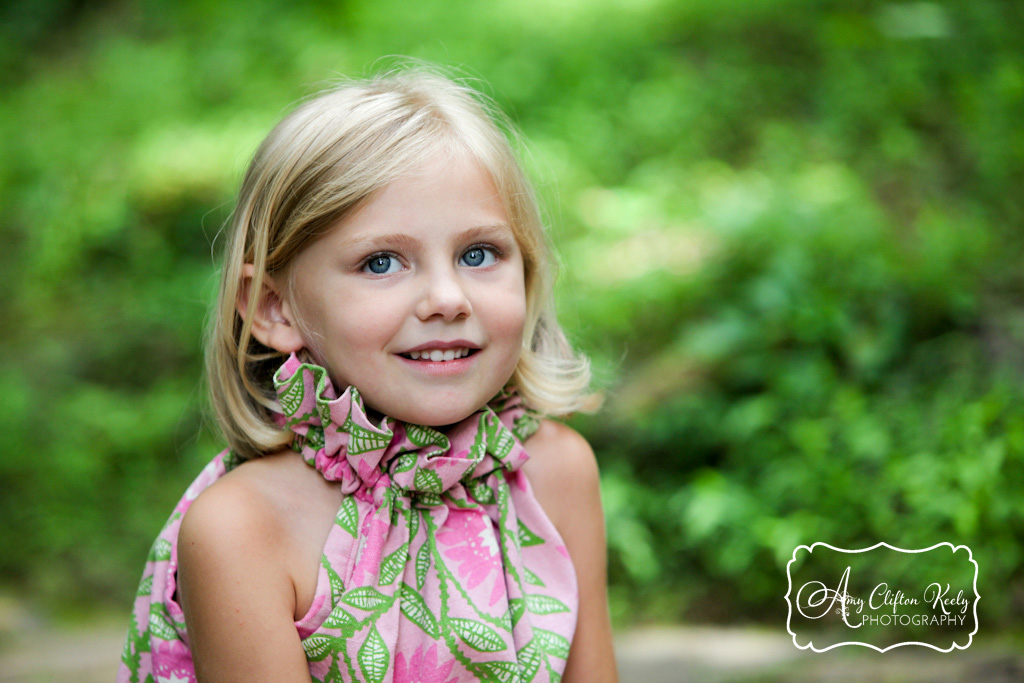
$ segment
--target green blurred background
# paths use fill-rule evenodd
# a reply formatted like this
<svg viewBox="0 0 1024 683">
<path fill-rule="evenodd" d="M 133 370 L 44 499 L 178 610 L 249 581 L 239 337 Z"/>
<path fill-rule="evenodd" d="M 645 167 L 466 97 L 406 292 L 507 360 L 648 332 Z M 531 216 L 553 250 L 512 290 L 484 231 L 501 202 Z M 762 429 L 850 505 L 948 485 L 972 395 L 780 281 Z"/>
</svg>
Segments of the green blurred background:
<svg viewBox="0 0 1024 683">
<path fill-rule="evenodd" d="M 602 465 L 614 617 L 619 626 L 652 621 L 785 623 L 786 562 L 797 544 L 824 541 L 850 549 L 882 541 L 912 549 L 944 541 L 970 545 L 979 564 L 980 617 L 987 630 L 1012 624 L 1024 614 L 1024 386 L 1024 285 L 1021 186 L 1024 179 L 1024 4 L 997 0 L 914 2 L 775 0 L 399 0 L 305 1 L 32 0 L 0 9 L 0 215 L 0 591 L 57 613 L 95 606 L 126 611 L 151 541 L 187 483 L 222 446 L 203 417 L 200 334 L 216 281 L 217 235 L 254 146 L 292 102 L 340 75 L 367 74 L 383 55 L 406 54 L 462 69 L 496 97 L 532 143 L 529 164 L 544 196 L 562 266 L 559 287 L 562 321 L 576 342 L 591 353 L 608 401 L 602 414 L 572 421 L 595 445 Z"/>
</svg>

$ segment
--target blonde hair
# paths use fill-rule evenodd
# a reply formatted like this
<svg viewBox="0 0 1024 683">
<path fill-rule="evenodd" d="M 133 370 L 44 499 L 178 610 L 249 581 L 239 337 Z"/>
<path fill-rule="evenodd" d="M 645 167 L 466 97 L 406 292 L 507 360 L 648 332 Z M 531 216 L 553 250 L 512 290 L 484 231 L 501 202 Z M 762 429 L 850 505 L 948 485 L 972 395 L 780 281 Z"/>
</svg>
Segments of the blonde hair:
<svg viewBox="0 0 1024 683">
<path fill-rule="evenodd" d="M 437 155 L 468 153 L 492 176 L 523 255 L 527 303 L 522 354 L 509 383 L 515 385 L 527 406 L 542 414 L 559 415 L 595 409 L 598 399 L 589 393 L 589 360 L 574 351 L 556 320 L 552 298 L 553 264 L 535 194 L 508 139 L 517 140 L 512 126 L 493 105 L 476 91 L 430 69 L 418 67 L 359 81 L 349 81 L 307 100 L 276 125 L 257 150 L 245 176 L 229 228 L 218 300 L 208 327 L 206 365 L 213 410 L 232 451 L 242 460 L 275 451 L 291 443 L 291 432 L 282 429 L 273 417 L 279 406 L 271 379 L 284 354 L 260 344 L 251 333 L 265 277 L 284 274 L 296 255 L 343 220 L 398 177 Z M 245 264 L 254 264 L 245 317 L 237 312 Z"/>
</svg>

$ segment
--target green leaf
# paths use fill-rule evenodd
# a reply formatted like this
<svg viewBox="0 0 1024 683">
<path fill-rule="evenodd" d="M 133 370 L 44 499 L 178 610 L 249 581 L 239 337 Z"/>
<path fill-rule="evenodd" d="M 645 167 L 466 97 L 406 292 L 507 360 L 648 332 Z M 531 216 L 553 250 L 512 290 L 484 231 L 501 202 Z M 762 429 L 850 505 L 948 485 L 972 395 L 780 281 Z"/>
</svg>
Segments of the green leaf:
<svg viewBox="0 0 1024 683">
<path fill-rule="evenodd" d="M 514 440 L 511 434 L 505 428 L 499 428 L 496 434 L 496 438 L 491 441 L 488 445 L 488 450 L 499 460 L 506 458 L 514 445 Z"/>
<path fill-rule="evenodd" d="M 562 602 L 552 597 L 540 595 L 527 595 L 526 600 L 529 611 L 535 614 L 541 615 L 562 612 L 568 612 L 569 608 Z"/>
<path fill-rule="evenodd" d="M 441 479 L 436 473 L 431 470 L 424 469 L 420 469 L 415 473 L 413 485 L 415 489 L 422 492 L 441 493 L 443 489 L 443 484 Z"/>
<path fill-rule="evenodd" d="M 543 544 L 545 542 L 544 539 L 534 533 L 519 520 L 518 527 L 518 536 L 521 547 L 526 547 Z"/>
<path fill-rule="evenodd" d="M 405 472 L 411 470 L 416 465 L 417 459 L 417 453 L 410 452 L 402 455 L 396 460 L 393 471 L 394 474 Z"/>
<path fill-rule="evenodd" d="M 401 609 L 407 618 L 419 627 L 433 639 L 439 638 L 439 629 L 437 620 L 432 613 L 423 597 L 415 590 L 403 583 L 400 590 Z"/>
<path fill-rule="evenodd" d="M 326 570 L 328 574 L 333 600 L 336 601 L 344 594 L 345 590 L 343 583 L 340 577 L 331 565 L 327 558 L 323 557 L 321 561 L 322 565 Z"/>
<path fill-rule="evenodd" d="M 289 384 L 283 393 L 279 393 L 279 400 L 285 415 L 289 417 L 293 416 L 300 408 L 304 395 L 303 371 L 299 370 L 292 375 L 288 381 Z"/>
<path fill-rule="evenodd" d="M 301 642 L 308 661 L 320 661 L 326 658 L 332 651 L 332 647 L 337 639 L 331 636 L 323 635 L 313 635 Z"/>
<path fill-rule="evenodd" d="M 532 585 L 543 587 L 545 586 L 544 582 L 534 573 L 529 569 L 524 567 L 525 577 L 526 582 Z"/>
<path fill-rule="evenodd" d="M 547 630 L 535 628 L 534 633 L 535 639 L 539 644 L 542 650 L 550 655 L 562 658 L 567 658 L 570 650 L 570 642 L 564 637 L 556 633 Z"/>
<path fill-rule="evenodd" d="M 337 605 L 323 622 L 323 627 L 333 629 L 339 629 L 348 632 L 358 623 L 356 619 L 339 605 Z"/>
<path fill-rule="evenodd" d="M 517 664 L 512 662 L 498 661 L 473 663 L 467 667 L 479 680 L 498 683 L 511 683 L 519 681 L 519 669 Z"/>
<path fill-rule="evenodd" d="M 525 601 L 521 598 L 514 598 L 509 601 L 509 610 L 513 626 L 517 624 L 525 612 Z"/>
<path fill-rule="evenodd" d="M 532 415 L 526 413 L 515 419 L 512 430 L 517 439 L 524 442 L 538 430 L 539 426 L 539 421 Z"/>
<path fill-rule="evenodd" d="M 448 439 L 443 434 L 432 428 L 420 425 L 408 424 L 406 427 L 406 433 L 409 439 L 417 446 L 423 446 L 431 444 L 436 444 L 443 445 Z"/>
<path fill-rule="evenodd" d="M 330 425 L 332 422 L 330 406 L 329 402 L 320 397 L 319 397 L 315 406 L 316 414 L 319 418 L 321 423 L 324 425 Z"/>
<path fill-rule="evenodd" d="M 148 560 L 153 562 L 170 561 L 172 554 L 172 545 L 167 539 L 159 538 L 152 547 L 149 554 Z"/>
<path fill-rule="evenodd" d="M 388 608 L 395 599 L 391 596 L 385 595 L 374 588 L 367 586 L 354 589 L 342 596 L 342 601 L 357 608 L 367 611 L 377 611 Z"/>
<path fill-rule="evenodd" d="M 336 523 L 351 534 L 353 536 L 357 536 L 358 514 L 358 509 L 354 496 L 348 495 L 343 500 L 336 517 Z"/>
<path fill-rule="evenodd" d="M 520 677 L 523 683 L 529 683 L 536 675 L 539 669 L 542 658 L 541 652 L 537 648 L 535 644 L 536 636 L 524 647 L 517 652 L 517 661 L 519 665 L 520 672 Z"/>
<path fill-rule="evenodd" d="M 495 652 L 503 650 L 508 646 L 499 634 L 488 626 L 478 621 L 459 618 L 452 618 L 448 622 L 456 633 L 471 647 L 479 651 L 488 652 Z"/>
<path fill-rule="evenodd" d="M 390 441 L 387 435 L 373 432 L 357 425 L 349 418 L 344 425 L 349 434 L 349 440 L 347 448 L 347 452 L 351 455 L 357 455 L 386 447 Z"/>
<path fill-rule="evenodd" d="M 436 493 L 430 492 L 424 492 L 422 491 L 417 493 L 417 503 L 425 507 L 433 507 L 440 506 L 443 502 L 441 496 Z"/>
<path fill-rule="evenodd" d="M 382 561 L 379 579 L 379 585 L 389 585 L 394 582 L 402 568 L 404 568 L 407 558 L 409 545 L 405 542 L 401 547 L 389 555 Z"/>
<path fill-rule="evenodd" d="M 149 627 L 150 633 L 164 640 L 171 641 L 177 640 L 178 636 L 166 612 L 166 608 L 161 604 L 152 604 L 150 608 Z"/>
<path fill-rule="evenodd" d="M 425 582 L 426 576 L 431 563 L 430 542 L 423 545 L 417 553 L 416 564 L 416 580 L 418 589 L 422 589 Z"/>
<path fill-rule="evenodd" d="M 421 514 L 418 509 L 411 508 L 407 510 L 407 520 L 409 532 L 409 537 L 410 541 L 414 540 L 419 528 Z"/>
<path fill-rule="evenodd" d="M 383 639 L 378 632 L 375 626 L 371 625 L 369 633 L 366 640 L 360 648 L 358 654 L 358 660 L 364 679 L 368 683 L 381 683 L 388 669 L 390 658 L 390 653 Z"/>
<path fill-rule="evenodd" d="M 495 500 L 495 496 L 493 490 L 484 482 L 484 476 L 470 481 L 468 489 L 473 498 L 479 503 L 485 505 L 494 504 Z"/>
<path fill-rule="evenodd" d="M 315 451 L 317 451 L 323 448 L 325 444 L 325 438 L 323 428 L 319 426 L 311 425 L 308 430 L 305 436 L 306 445 Z"/>
</svg>

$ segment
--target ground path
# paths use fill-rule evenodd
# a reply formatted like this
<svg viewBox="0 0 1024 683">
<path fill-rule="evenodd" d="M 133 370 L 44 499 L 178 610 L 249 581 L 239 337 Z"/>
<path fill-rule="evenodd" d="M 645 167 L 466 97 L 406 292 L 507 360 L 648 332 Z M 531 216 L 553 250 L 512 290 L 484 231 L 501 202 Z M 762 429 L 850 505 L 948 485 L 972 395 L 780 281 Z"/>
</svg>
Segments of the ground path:
<svg viewBox="0 0 1024 683">
<path fill-rule="evenodd" d="M 904 647 L 883 654 L 853 646 L 819 654 L 797 650 L 785 632 L 740 628 L 654 627 L 626 631 L 618 635 L 616 643 L 622 683 L 810 683 L 814 682 L 929 683 L 952 683 L 956 682 L 1015 683 L 1024 681 L 1024 649 L 1006 636 L 990 643 L 978 638 L 969 649 L 946 654 L 919 647 Z M 78 683 L 111 683 L 121 649 L 124 625 L 113 618 L 103 618 L 92 623 L 61 627 L 34 623 L 15 630 L 10 623 L 0 623 L 0 683 L 33 683 L 74 681 Z"/>
</svg>

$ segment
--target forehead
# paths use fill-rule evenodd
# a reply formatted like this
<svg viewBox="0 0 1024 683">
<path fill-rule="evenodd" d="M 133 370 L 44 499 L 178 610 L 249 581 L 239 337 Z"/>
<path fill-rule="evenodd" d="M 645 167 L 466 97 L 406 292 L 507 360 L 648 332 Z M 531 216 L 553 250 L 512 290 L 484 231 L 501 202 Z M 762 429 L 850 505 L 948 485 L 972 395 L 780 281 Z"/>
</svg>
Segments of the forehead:
<svg viewBox="0 0 1024 683">
<path fill-rule="evenodd" d="M 504 202 L 492 177 L 479 162 L 467 157 L 459 157 L 453 159 L 433 160 L 412 171 L 403 174 L 366 199 L 356 211 L 341 222 L 339 232 L 350 238 L 384 232 L 395 232 L 413 234 L 425 237 L 432 233 L 445 233 L 473 228 L 500 228 L 512 232 L 511 221 Z"/>
</svg>

